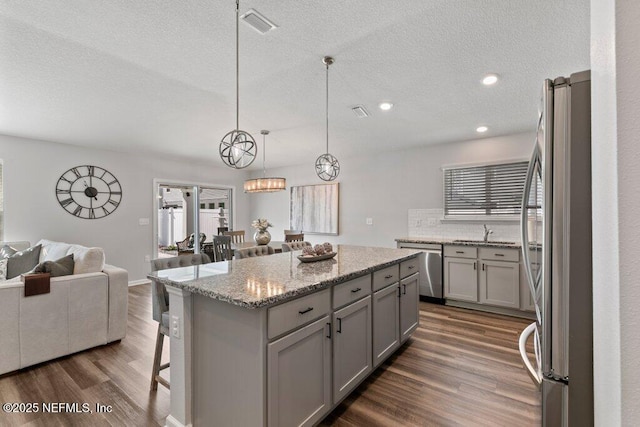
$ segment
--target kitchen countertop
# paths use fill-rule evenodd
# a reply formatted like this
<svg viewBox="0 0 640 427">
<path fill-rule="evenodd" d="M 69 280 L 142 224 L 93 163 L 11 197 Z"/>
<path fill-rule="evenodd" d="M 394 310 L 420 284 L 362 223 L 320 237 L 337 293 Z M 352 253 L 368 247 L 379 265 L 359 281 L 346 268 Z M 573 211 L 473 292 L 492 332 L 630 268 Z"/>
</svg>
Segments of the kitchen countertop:
<svg viewBox="0 0 640 427">
<path fill-rule="evenodd" d="M 307 263 L 298 260 L 299 251 L 213 263 L 157 271 L 150 274 L 147 277 L 169 286 L 175 287 L 235 305 L 252 309 L 271 306 L 315 290 L 319 290 L 374 271 L 395 263 L 412 258 L 418 254 L 418 250 L 338 245 L 335 249 L 337 255 L 329 260 Z"/>
<path fill-rule="evenodd" d="M 480 240 L 468 240 L 460 241 L 457 239 L 444 238 L 426 237 L 406 237 L 395 239 L 396 242 L 401 243 L 444 244 L 442 245 L 471 246 L 493 247 L 508 248 L 521 248 L 521 242 L 490 241 L 486 242 Z"/>
</svg>

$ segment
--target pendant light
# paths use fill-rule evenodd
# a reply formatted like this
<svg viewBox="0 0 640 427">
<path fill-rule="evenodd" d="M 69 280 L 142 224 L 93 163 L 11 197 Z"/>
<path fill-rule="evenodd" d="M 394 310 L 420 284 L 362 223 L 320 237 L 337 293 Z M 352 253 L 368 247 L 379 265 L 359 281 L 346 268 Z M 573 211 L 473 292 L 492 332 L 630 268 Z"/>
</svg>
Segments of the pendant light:
<svg viewBox="0 0 640 427">
<path fill-rule="evenodd" d="M 236 0 L 236 128 L 225 135 L 222 139 L 219 148 L 219 152 L 222 160 L 228 166 L 237 169 L 242 169 L 252 164 L 257 153 L 257 149 L 254 138 L 247 132 L 240 130 L 239 125 L 239 0 Z"/>
<path fill-rule="evenodd" d="M 266 156 L 265 143 L 266 135 L 270 134 L 268 130 L 262 130 L 261 133 L 263 136 L 263 178 L 251 179 L 245 181 L 244 186 L 244 192 L 248 193 L 271 192 L 286 190 L 286 182 L 285 178 L 275 177 L 266 178 L 265 157 Z"/>
<path fill-rule="evenodd" d="M 321 155 L 317 158 L 315 163 L 316 173 L 321 180 L 328 181 L 332 181 L 336 179 L 340 171 L 340 166 L 337 158 L 329 153 L 329 66 L 334 63 L 334 58 L 327 56 L 322 59 L 326 67 L 326 153 Z"/>
</svg>

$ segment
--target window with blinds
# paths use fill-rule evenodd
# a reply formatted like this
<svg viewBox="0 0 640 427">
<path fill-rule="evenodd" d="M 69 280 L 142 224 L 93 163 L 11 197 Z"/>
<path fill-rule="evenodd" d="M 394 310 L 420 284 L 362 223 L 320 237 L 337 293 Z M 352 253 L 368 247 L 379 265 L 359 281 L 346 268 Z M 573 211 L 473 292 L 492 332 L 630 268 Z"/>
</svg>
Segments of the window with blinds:
<svg viewBox="0 0 640 427">
<path fill-rule="evenodd" d="M 514 162 L 468 167 L 456 167 L 444 169 L 444 213 L 446 217 L 496 216 L 501 217 L 513 217 L 520 213 L 523 191 L 528 165 L 527 161 Z"/>
</svg>

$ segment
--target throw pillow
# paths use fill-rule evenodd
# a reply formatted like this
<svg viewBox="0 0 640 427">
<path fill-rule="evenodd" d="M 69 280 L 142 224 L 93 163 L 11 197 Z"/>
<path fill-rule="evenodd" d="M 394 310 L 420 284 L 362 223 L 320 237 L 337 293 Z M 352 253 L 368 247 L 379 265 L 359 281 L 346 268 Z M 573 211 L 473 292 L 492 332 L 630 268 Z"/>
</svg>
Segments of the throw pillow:
<svg viewBox="0 0 640 427">
<path fill-rule="evenodd" d="M 8 245 L 4 245 L 0 250 L 0 259 L 4 259 L 8 258 L 13 255 L 18 251 L 12 247 Z"/>
<path fill-rule="evenodd" d="M 0 281 L 2 281 L 6 280 L 7 266 L 8 259 L 1 259 L 0 262 Z"/>
<path fill-rule="evenodd" d="M 11 279 L 25 273 L 30 271 L 38 264 L 41 247 L 41 245 L 36 245 L 25 250 L 17 252 L 8 258 L 6 279 Z"/>
<path fill-rule="evenodd" d="M 54 261 L 46 261 L 39 264 L 34 268 L 34 273 L 50 273 L 50 277 L 57 277 L 61 276 L 72 275 L 74 270 L 74 258 L 73 254 L 71 254 Z"/>
</svg>

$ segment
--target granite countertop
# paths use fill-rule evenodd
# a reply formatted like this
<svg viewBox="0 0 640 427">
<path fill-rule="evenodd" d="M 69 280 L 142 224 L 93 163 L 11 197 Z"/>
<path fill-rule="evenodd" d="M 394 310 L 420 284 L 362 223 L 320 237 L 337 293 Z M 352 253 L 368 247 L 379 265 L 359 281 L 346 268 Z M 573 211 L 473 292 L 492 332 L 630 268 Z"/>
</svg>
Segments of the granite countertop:
<svg viewBox="0 0 640 427">
<path fill-rule="evenodd" d="M 519 242 L 491 241 L 485 242 L 481 240 L 440 238 L 434 237 L 405 237 L 401 238 L 395 239 L 396 242 L 403 243 L 413 243 L 436 244 L 464 246 L 500 247 L 501 248 L 521 248 L 521 243 Z"/>
<path fill-rule="evenodd" d="M 257 257 L 163 270 L 151 273 L 147 277 L 164 284 L 250 309 L 270 306 L 316 290 L 322 289 L 371 272 L 387 266 L 416 256 L 420 252 L 416 250 L 338 245 L 336 249 L 337 255 L 329 260 L 307 263 L 303 263 L 296 258 L 302 252 L 298 251 Z"/>
</svg>

